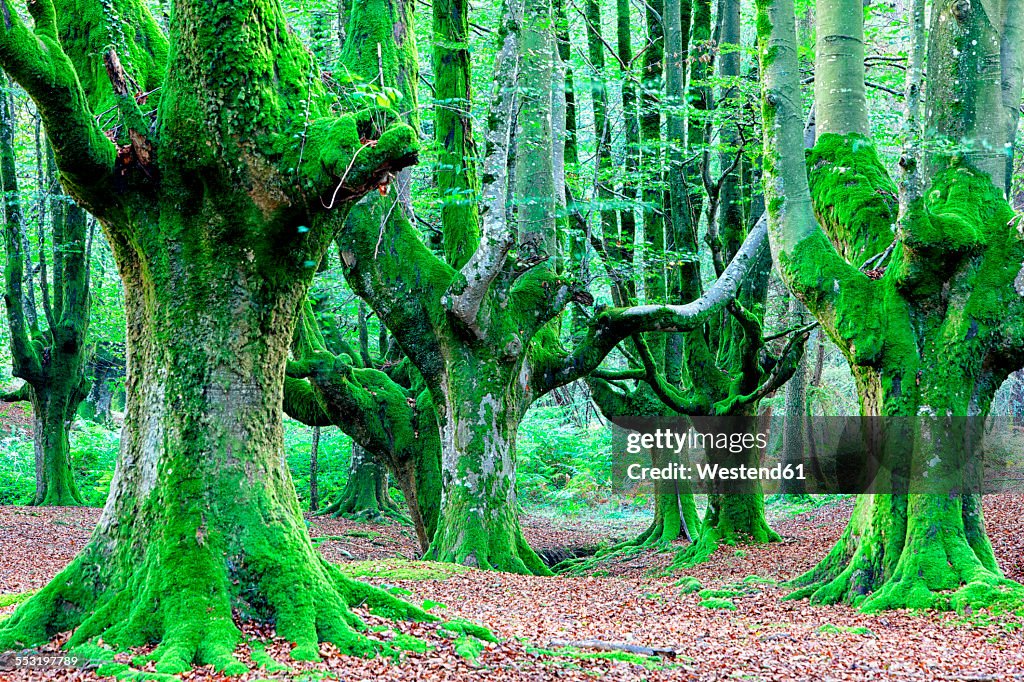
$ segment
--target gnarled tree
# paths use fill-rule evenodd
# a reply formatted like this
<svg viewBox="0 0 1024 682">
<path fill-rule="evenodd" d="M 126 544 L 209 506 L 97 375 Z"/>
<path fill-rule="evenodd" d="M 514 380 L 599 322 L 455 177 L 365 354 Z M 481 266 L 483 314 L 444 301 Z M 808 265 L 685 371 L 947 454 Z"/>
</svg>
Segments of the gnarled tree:
<svg viewBox="0 0 1024 682">
<path fill-rule="evenodd" d="M 358 631 L 348 605 L 363 601 L 398 613 L 421 614 L 385 593 L 346 578 L 317 554 L 309 539 L 283 455 L 281 406 L 286 364 L 296 315 L 316 268 L 354 201 L 416 159 L 414 131 L 379 109 L 339 115 L 308 52 L 289 28 L 277 0 L 224 3 L 175 0 L 166 37 L 139 0 L 36 0 L 28 4 L 32 25 L 6 0 L 0 30 L 0 66 L 32 96 L 46 126 L 64 186 L 103 225 L 124 282 L 127 312 L 128 402 L 120 453 L 105 510 L 88 545 L 53 581 L 20 607 L 0 630 L 0 649 L 32 644 L 73 628 L 72 645 L 98 637 L 117 647 L 158 643 L 152 655 L 160 672 L 179 672 L 199 662 L 233 673 L 245 669 L 232 655 L 242 636 L 235 618 L 273 622 L 278 635 L 294 643 L 293 658 L 317 658 L 319 641 L 332 641 L 347 652 L 369 652 L 376 647 Z M 94 114 L 110 109 L 119 115 L 111 133 L 101 128 Z M 119 18 L 122 31 L 108 35 L 112 10 Z"/>
<path fill-rule="evenodd" d="M 867 609 L 977 606 L 1019 596 L 1020 588 L 1002 578 L 985 532 L 979 497 L 971 494 L 913 494 L 913 486 L 927 474 L 940 475 L 952 466 L 948 452 L 929 445 L 947 436 L 928 427 L 937 418 L 984 417 L 1001 382 L 1024 362 L 1024 299 L 1020 285 L 1024 246 L 1018 221 L 1003 196 L 1008 123 L 1000 97 L 1001 16 L 990 15 L 991 3 L 935 2 L 927 45 L 927 86 L 924 92 L 924 125 L 919 127 L 925 43 L 923 1 L 914 2 L 907 94 L 907 146 L 901 160 L 903 175 L 898 189 L 865 134 L 863 82 L 861 4 L 835 1 L 818 7 L 820 43 L 846 46 L 831 53 L 832 67 L 816 75 L 819 125 L 826 125 L 806 163 L 802 148 L 793 7 L 791 0 L 759 0 L 759 49 L 762 68 L 766 186 L 772 247 L 784 278 L 845 355 L 856 380 L 862 414 L 894 420 L 923 416 L 912 432 L 912 455 L 894 464 L 909 477 L 910 487 L 858 498 L 849 526 L 827 558 L 795 582 L 803 587 L 794 594 L 825 602 L 848 601 Z M 1008 16 L 1020 16 L 1019 3 L 1013 4 Z"/>
<path fill-rule="evenodd" d="M 90 389 L 85 367 L 90 353 L 86 340 L 90 315 L 89 271 L 87 241 L 87 221 L 85 213 L 54 187 L 45 186 L 54 176 L 40 173 L 40 207 L 54 198 L 48 231 L 44 211 L 39 211 L 40 229 L 38 281 L 27 250 L 29 239 L 18 186 L 15 144 L 15 119 L 12 98 L 5 91 L 0 102 L 0 168 L 5 198 L 5 300 L 12 341 L 13 375 L 25 381 L 20 389 L 0 397 L 4 402 L 28 401 L 33 411 L 36 488 L 32 504 L 47 506 L 71 506 L 83 503 L 75 482 L 68 434 L 78 408 Z M 50 231 L 51 253 L 42 248 Z M 43 320 L 35 308 L 41 304 Z M 38 283 L 39 297 L 32 294 Z M 36 153 L 45 154 L 41 145 Z M 27 278 L 25 264 L 30 266 Z"/>
</svg>

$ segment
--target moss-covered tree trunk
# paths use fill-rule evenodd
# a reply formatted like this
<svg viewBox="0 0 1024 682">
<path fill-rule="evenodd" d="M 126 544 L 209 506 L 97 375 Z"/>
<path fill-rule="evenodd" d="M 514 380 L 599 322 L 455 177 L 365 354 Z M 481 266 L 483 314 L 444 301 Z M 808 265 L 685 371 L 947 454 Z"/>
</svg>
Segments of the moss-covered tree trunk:
<svg viewBox="0 0 1024 682">
<path fill-rule="evenodd" d="M 382 111 L 337 117 L 308 52 L 288 28 L 280 5 L 273 0 L 234 4 L 176 1 L 167 42 L 143 4 L 127 0 L 113 4 L 131 30 L 113 51 L 106 43 L 104 5 L 39 1 L 29 5 L 35 23 L 31 29 L 14 14 L 0 31 L 0 62 L 36 101 L 48 130 L 65 187 L 103 223 L 124 283 L 127 321 L 128 401 L 122 444 L 107 504 L 90 542 L 68 567 L 9 618 L 0 631 L 0 650 L 37 643 L 74 628 L 71 645 L 97 638 L 117 648 L 157 644 L 151 656 L 159 672 L 179 673 L 198 663 L 236 674 L 246 667 L 233 658 L 243 620 L 272 623 L 278 635 L 293 643 L 293 658 L 317 659 L 319 641 L 332 641 L 351 653 L 369 653 L 377 648 L 361 633 L 347 605 L 366 602 L 405 616 L 424 614 L 369 586 L 347 579 L 317 554 L 308 537 L 284 455 L 281 410 L 285 370 L 297 311 L 316 268 L 352 203 L 415 159 L 413 132 Z M 121 120 L 117 147 L 99 128 L 93 111 L 114 106 Z M 134 84 L 159 98 L 157 140 L 135 96 Z"/>
<path fill-rule="evenodd" d="M 86 340 L 90 311 L 85 213 L 75 205 L 56 202 L 48 224 L 37 224 L 39 231 L 51 230 L 53 284 L 46 268 L 47 254 L 40 248 L 38 274 L 39 298 L 34 295 L 36 269 L 24 248 L 29 242 L 19 194 L 14 136 L 15 116 L 11 97 L 5 92 L 0 103 L 0 169 L 4 193 L 6 262 L 4 296 L 10 333 L 14 375 L 25 380 L 25 390 L 6 398 L 26 400 L 32 405 L 36 487 L 31 503 L 37 506 L 70 506 L 82 504 L 82 499 L 74 480 L 69 439 L 71 423 L 88 390 L 85 368 L 88 351 Z M 36 303 L 41 303 L 43 313 L 37 314 Z M 50 200 L 48 196 L 41 200 L 41 205 Z M 26 262 L 31 269 L 26 277 Z M 46 326 L 39 325 L 41 316 Z"/>
<path fill-rule="evenodd" d="M 83 501 L 74 479 L 69 438 L 69 431 L 78 405 L 81 400 L 79 386 L 75 385 L 68 393 L 67 387 L 56 387 L 42 391 L 32 390 L 33 426 L 34 449 L 36 466 L 36 489 L 32 504 L 38 506 L 79 506 Z"/>
<path fill-rule="evenodd" d="M 449 370 L 443 402 L 437 411 L 441 438 L 442 476 L 442 502 L 439 523 L 427 555 L 431 559 L 519 573 L 545 574 L 549 571 L 523 537 L 518 518 L 519 507 L 516 494 L 515 461 L 516 432 L 522 416 L 514 390 L 515 359 L 495 357 L 476 358 L 456 346 L 447 364 Z"/>
<path fill-rule="evenodd" d="M 386 468 L 377 463 L 371 455 L 360 445 L 353 443 L 350 463 L 347 481 L 338 498 L 324 509 L 323 513 L 357 520 L 372 521 L 381 521 L 387 519 L 404 520 L 399 507 L 390 496 L 388 482 L 388 474 Z"/>
<path fill-rule="evenodd" d="M 907 93 L 908 143 L 901 162 L 904 172 L 896 206 L 896 189 L 868 141 L 853 128 L 822 135 L 805 162 L 801 139 L 793 6 L 789 0 L 767 0 L 759 4 L 760 55 L 763 74 L 767 195 L 773 248 L 785 279 L 844 353 L 856 379 L 862 415 L 881 418 L 885 464 L 894 470 L 892 493 L 860 496 L 843 536 L 823 562 L 794 582 L 801 587 L 793 594 L 825 602 L 848 601 L 867 609 L 979 607 L 1021 598 L 1021 587 L 1002 578 L 985 533 L 979 497 L 969 491 L 921 495 L 921 483 L 946 480 L 962 466 L 967 448 L 956 421 L 986 416 L 995 390 L 1024 360 L 1024 336 L 1019 323 L 1023 302 L 1018 282 L 1024 244 L 1003 194 L 1004 159 L 992 151 L 1005 148 L 1007 125 L 998 101 L 998 58 L 999 17 L 989 17 L 984 3 L 935 2 L 928 46 L 928 78 L 923 146 L 915 144 L 924 42 L 924 2 L 914 2 Z M 856 92 L 844 79 L 861 79 L 859 64 L 826 72 L 825 92 Z M 833 12 L 861 13 L 859 3 L 828 4 Z"/>
</svg>

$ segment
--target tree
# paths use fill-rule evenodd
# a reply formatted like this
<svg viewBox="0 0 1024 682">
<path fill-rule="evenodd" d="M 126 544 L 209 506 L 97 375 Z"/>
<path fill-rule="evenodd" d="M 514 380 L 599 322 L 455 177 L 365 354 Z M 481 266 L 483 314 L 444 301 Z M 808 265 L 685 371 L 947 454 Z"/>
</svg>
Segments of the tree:
<svg viewBox="0 0 1024 682">
<path fill-rule="evenodd" d="M 335 425 L 353 439 L 353 444 L 372 458 L 372 470 L 363 459 L 353 462 L 346 487 L 340 498 L 327 507 L 326 513 L 370 514 L 382 511 L 384 477 L 390 470 L 405 498 L 422 550 L 426 551 L 436 528 L 440 501 L 440 445 L 435 414 L 430 395 L 408 361 L 395 364 L 388 371 L 374 366 L 364 367 L 358 360 L 363 353 L 334 353 L 329 350 L 311 306 L 307 306 L 296 330 L 293 360 L 289 362 L 284 390 L 284 410 L 289 416 L 311 426 Z"/>
<path fill-rule="evenodd" d="M 368 191 L 387 186 L 394 173 L 416 160 L 414 132 L 385 110 L 365 109 L 339 115 L 339 99 L 327 90 L 306 49 L 289 29 L 277 0 L 255 0 L 239 3 L 175 2 L 166 37 L 141 1 L 119 0 L 110 3 L 37 0 L 28 4 L 32 28 L 8 5 L 0 35 L 0 64 L 34 99 L 47 130 L 65 188 L 103 225 L 124 282 L 128 325 L 128 402 L 122 445 L 108 503 L 90 543 L 61 574 L 18 609 L 0 631 L 0 649 L 35 643 L 76 627 L 71 645 L 97 638 L 118 647 L 158 643 L 152 655 L 160 672 L 180 672 L 199 662 L 232 673 L 245 669 L 232 655 L 241 635 L 233 615 L 274 623 L 277 634 L 293 643 L 293 658 L 316 659 L 320 640 L 330 641 L 351 654 L 374 651 L 347 605 L 364 602 L 396 615 L 427 617 L 420 611 L 366 584 L 349 580 L 319 556 L 310 542 L 283 456 L 281 401 L 294 322 L 315 270 L 352 204 Z M 111 132 L 101 129 L 94 113 L 113 108 L 120 116 Z M 109 13 L 115 11 L 122 31 L 108 35 Z"/>
<path fill-rule="evenodd" d="M 989 16 L 986 3 L 935 2 L 927 41 L 927 87 L 922 89 L 925 42 L 923 1 L 913 3 L 906 98 L 906 145 L 901 161 L 903 175 L 898 190 L 863 131 L 866 125 L 861 101 L 863 82 L 861 4 L 832 1 L 819 7 L 819 44 L 833 44 L 832 31 L 842 32 L 848 49 L 834 51 L 835 68 L 816 74 L 816 100 L 827 109 L 826 126 L 806 161 L 802 150 L 793 7 L 789 0 L 761 0 L 758 4 L 759 52 L 762 71 L 766 188 L 772 248 L 785 280 L 844 354 L 856 379 L 862 414 L 888 418 L 888 428 L 908 428 L 913 452 L 893 465 L 914 484 L 928 469 L 940 476 L 954 465 L 951 455 L 964 447 L 962 441 L 947 449 L 927 445 L 953 439 L 955 418 L 986 415 L 996 387 L 1024 361 L 1019 274 L 1024 248 L 1015 218 L 1003 195 L 1008 124 L 1000 98 L 1000 54 L 1001 17 Z M 971 494 L 913 494 L 913 488 L 895 486 L 892 493 L 860 496 L 846 531 L 826 558 L 798 580 L 795 595 L 823 602 L 848 601 L 866 609 L 989 606 L 1000 600 L 1019 599 L 1020 588 L 1002 578 L 986 535 L 978 496 Z M 918 124 L 923 91 L 924 125 Z"/>
<path fill-rule="evenodd" d="M 49 229 L 45 224 L 45 212 L 40 210 L 38 284 L 44 318 L 40 325 L 33 293 L 36 283 L 27 249 L 30 240 L 19 193 L 15 147 L 15 115 L 13 99 L 5 89 L 0 104 L 0 168 L 5 196 L 5 242 L 7 257 L 4 298 L 12 341 L 13 374 L 25 381 L 21 389 L 1 397 L 7 402 L 28 401 L 33 407 L 36 489 L 32 504 L 46 506 L 70 506 L 82 504 L 82 499 L 74 480 L 69 439 L 70 426 L 90 387 L 85 370 L 91 352 L 87 342 L 90 312 L 88 228 L 86 214 L 58 190 L 53 198 Z M 45 206 L 55 189 L 45 185 L 54 178 L 40 173 L 40 206 Z M 44 248 L 46 231 L 50 231 L 51 253 L 47 254 Z M 46 155 L 43 145 L 37 145 L 37 154 Z M 52 284 L 47 266 L 48 257 L 52 266 Z M 24 265 L 30 266 L 27 277 Z"/>
</svg>

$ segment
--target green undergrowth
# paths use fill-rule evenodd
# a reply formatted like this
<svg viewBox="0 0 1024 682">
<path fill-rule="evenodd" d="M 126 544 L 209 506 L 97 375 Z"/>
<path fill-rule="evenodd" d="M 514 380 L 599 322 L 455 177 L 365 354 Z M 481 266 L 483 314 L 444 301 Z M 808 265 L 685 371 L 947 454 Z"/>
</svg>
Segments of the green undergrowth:
<svg viewBox="0 0 1024 682">
<path fill-rule="evenodd" d="M 840 494 L 790 495 L 776 494 L 765 497 L 766 513 L 769 520 L 780 518 L 792 518 L 817 509 L 840 503 L 851 496 Z"/>
<path fill-rule="evenodd" d="M 411 581 L 428 580 L 445 580 L 454 576 L 469 572 L 472 568 L 458 564 L 427 561 L 417 561 L 401 559 L 383 559 L 341 563 L 337 566 L 346 576 L 354 578 L 377 578 L 387 580 L 407 580 Z"/>
<path fill-rule="evenodd" d="M 702 600 L 699 604 L 701 606 L 708 609 L 727 610 L 736 610 L 737 608 L 733 601 L 727 598 L 707 598 Z"/>
</svg>

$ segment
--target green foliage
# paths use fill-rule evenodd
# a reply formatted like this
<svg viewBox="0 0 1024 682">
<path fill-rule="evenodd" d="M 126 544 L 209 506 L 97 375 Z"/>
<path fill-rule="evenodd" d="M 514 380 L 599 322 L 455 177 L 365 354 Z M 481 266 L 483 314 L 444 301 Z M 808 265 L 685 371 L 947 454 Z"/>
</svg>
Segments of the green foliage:
<svg viewBox="0 0 1024 682">
<path fill-rule="evenodd" d="M 728 610 L 736 610 L 737 608 L 731 600 L 726 598 L 709 598 L 701 601 L 699 605 L 707 609 Z"/>
<path fill-rule="evenodd" d="M 322 428 L 318 453 L 318 489 L 321 502 L 333 499 L 341 493 L 347 479 L 351 447 L 351 439 L 336 428 Z M 310 486 L 310 453 L 312 441 L 312 429 L 286 417 L 284 424 L 284 438 L 288 464 L 299 500 L 303 509 L 308 509 Z"/>
<path fill-rule="evenodd" d="M 563 514 L 577 515 L 588 509 L 608 502 L 611 497 L 611 481 L 612 465 L 609 429 L 595 423 L 588 427 L 580 427 L 565 419 L 564 408 L 546 403 L 534 407 L 521 424 L 518 445 L 519 466 L 517 473 L 520 496 L 525 504 L 551 506 Z"/>
<path fill-rule="evenodd" d="M 120 431 L 108 429 L 101 425 L 84 420 L 77 420 L 75 429 L 71 433 L 71 447 L 73 466 L 78 487 L 86 505 L 100 507 L 105 503 L 113 475 L 114 464 L 120 447 Z"/>
<path fill-rule="evenodd" d="M 103 505 L 107 497 L 120 442 L 120 430 L 111 430 L 101 425 L 79 419 L 75 421 L 70 436 L 73 469 L 85 505 L 98 507 Z M 35 492 L 35 458 L 31 434 L 17 431 L 7 435 L 0 434 L 0 449 L 7 455 L 0 459 L 0 504 L 30 504 Z"/>
</svg>

